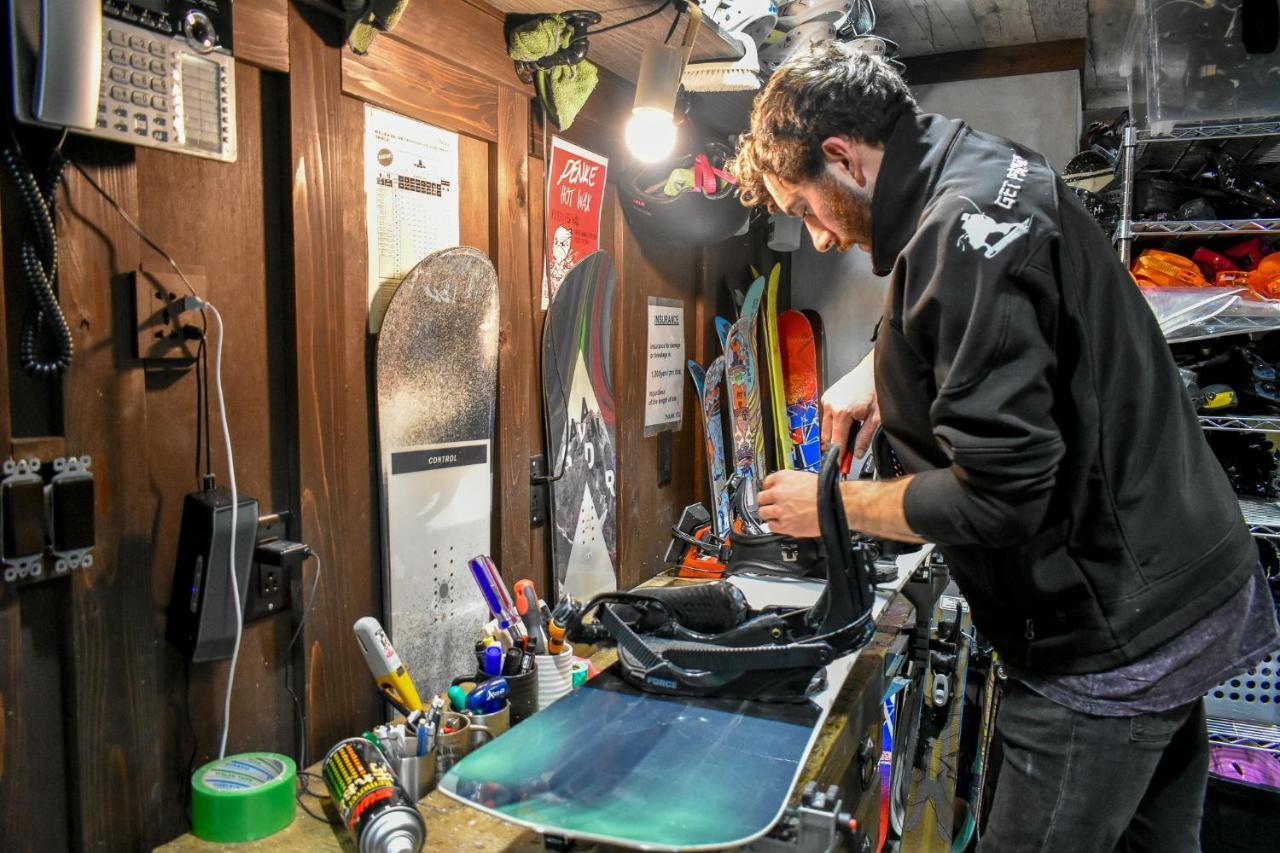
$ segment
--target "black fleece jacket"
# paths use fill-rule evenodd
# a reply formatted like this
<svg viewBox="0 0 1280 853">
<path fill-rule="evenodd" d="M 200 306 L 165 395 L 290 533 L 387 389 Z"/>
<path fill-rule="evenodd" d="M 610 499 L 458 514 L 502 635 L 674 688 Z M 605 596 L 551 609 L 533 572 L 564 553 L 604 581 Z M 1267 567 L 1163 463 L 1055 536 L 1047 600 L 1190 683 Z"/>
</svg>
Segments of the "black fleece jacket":
<svg viewBox="0 0 1280 853">
<path fill-rule="evenodd" d="M 1046 672 L 1096 672 L 1131 662 L 1189 627 L 1235 593 L 1257 563 L 1257 553 L 1227 479 L 1209 450 L 1155 319 L 1107 239 L 1039 154 L 939 116 L 908 113 L 901 116 L 886 147 L 872 203 L 872 259 L 876 272 L 892 279 L 876 344 L 876 382 L 885 431 L 914 479 L 906 493 L 906 519 L 914 531 L 941 546 L 984 634 L 1015 664 Z"/>
</svg>

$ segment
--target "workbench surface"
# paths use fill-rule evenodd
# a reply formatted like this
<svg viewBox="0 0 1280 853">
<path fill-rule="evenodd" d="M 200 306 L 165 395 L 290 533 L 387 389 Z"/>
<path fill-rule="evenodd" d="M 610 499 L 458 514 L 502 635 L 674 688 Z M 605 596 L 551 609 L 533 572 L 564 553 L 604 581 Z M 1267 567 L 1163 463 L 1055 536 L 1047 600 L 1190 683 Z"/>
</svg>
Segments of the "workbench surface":
<svg viewBox="0 0 1280 853">
<path fill-rule="evenodd" d="M 805 765 L 797 791 L 813 779 L 823 787 L 845 781 L 846 772 L 857 760 L 866 738 L 874 731 L 878 748 L 879 718 L 868 719 L 867 708 L 880 708 L 886 652 L 897 634 L 912 623 L 913 607 L 899 591 L 881 614 L 873 640 L 861 650 Z M 426 851 L 512 851 L 545 851 L 541 835 L 489 816 L 434 791 L 417 804 L 427 826 Z M 344 827 L 328 825 L 310 816 L 299 806 L 294 822 L 280 832 L 257 841 L 234 845 L 214 844 L 186 834 L 156 849 L 162 853 L 196 853 L 232 849 L 246 853 L 290 851 L 355 851 L 355 845 Z M 325 796 L 324 801 L 310 792 L 301 797 L 313 813 L 338 819 L 319 773 L 319 763 L 310 767 L 309 791 Z M 878 795 L 873 808 L 869 802 L 856 811 L 864 828 L 873 831 L 879 812 Z M 615 651 L 603 651 L 591 657 L 602 669 L 617 660 Z M 581 852 L 614 850 L 611 846 L 579 842 L 574 849 Z M 873 783 L 878 792 L 878 774 Z"/>
</svg>

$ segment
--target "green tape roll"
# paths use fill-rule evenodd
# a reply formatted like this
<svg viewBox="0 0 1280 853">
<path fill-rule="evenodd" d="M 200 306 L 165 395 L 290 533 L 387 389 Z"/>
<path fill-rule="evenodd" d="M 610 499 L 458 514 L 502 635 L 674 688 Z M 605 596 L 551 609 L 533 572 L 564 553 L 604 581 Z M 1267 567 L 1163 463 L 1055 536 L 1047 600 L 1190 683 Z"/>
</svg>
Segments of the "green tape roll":
<svg viewBox="0 0 1280 853">
<path fill-rule="evenodd" d="M 261 752 L 235 755 L 209 762 L 198 769 L 192 777 L 192 831 L 198 837 L 211 842 L 230 843 L 249 841 L 270 835 L 289 825 L 295 817 L 296 765 L 290 757 L 273 753 Z"/>
</svg>

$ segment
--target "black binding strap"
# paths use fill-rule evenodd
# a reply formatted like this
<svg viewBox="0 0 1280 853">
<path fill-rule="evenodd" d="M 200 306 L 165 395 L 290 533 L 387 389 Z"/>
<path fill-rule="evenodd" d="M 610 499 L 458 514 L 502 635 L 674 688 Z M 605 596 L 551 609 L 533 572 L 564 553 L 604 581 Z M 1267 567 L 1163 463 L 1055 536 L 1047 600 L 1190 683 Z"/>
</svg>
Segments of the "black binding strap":
<svg viewBox="0 0 1280 853">
<path fill-rule="evenodd" d="M 642 638 L 606 604 L 599 608 L 598 617 L 623 649 L 647 669 L 655 668 L 665 660 L 683 668 L 722 672 L 777 669 L 807 666 L 823 666 L 832 658 L 830 647 L 823 644 L 798 644 L 774 647 L 723 647 L 674 641 L 662 643 L 660 652 Z"/>
</svg>

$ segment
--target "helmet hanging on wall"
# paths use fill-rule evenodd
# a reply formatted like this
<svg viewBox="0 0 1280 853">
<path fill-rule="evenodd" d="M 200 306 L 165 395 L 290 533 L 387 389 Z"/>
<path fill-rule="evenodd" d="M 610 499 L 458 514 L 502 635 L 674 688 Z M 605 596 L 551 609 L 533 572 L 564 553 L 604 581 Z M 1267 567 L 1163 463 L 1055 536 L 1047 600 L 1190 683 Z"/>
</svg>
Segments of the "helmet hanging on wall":
<svg viewBox="0 0 1280 853">
<path fill-rule="evenodd" d="M 640 241 L 647 244 L 670 245 L 705 245 L 719 242 L 745 230 L 750 211 L 739 202 L 737 182 L 724 168 L 732 156 L 727 146 L 717 142 L 710 142 L 683 157 L 657 164 L 638 164 L 624 174 L 619 185 L 620 200 L 629 226 Z"/>
</svg>

